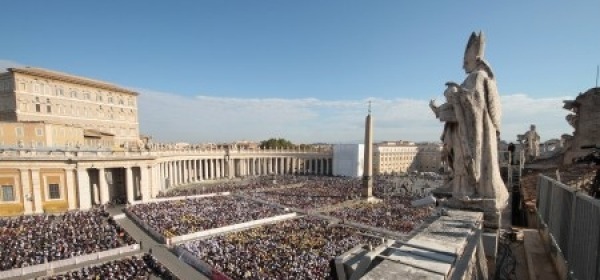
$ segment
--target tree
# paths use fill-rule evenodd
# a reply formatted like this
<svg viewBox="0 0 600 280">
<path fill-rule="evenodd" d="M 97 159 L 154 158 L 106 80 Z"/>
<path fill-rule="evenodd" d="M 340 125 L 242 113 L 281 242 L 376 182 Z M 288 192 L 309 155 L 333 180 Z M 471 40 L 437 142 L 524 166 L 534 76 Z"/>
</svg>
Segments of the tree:
<svg viewBox="0 0 600 280">
<path fill-rule="evenodd" d="M 288 140 L 287 140 L 283 138 L 271 138 L 267 140 L 265 140 L 260 142 L 260 148 L 263 149 L 292 149 L 296 146 Z"/>
</svg>

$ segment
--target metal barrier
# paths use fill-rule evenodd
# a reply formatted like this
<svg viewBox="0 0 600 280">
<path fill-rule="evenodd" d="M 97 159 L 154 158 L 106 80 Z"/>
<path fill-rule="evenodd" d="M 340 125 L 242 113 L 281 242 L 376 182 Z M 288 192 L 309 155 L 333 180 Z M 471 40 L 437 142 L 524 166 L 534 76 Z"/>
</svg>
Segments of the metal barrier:
<svg viewBox="0 0 600 280">
<path fill-rule="evenodd" d="M 547 228 L 552 241 L 562 255 L 566 262 L 569 279 L 594 280 L 600 280 L 600 201 L 599 201 L 564 184 L 540 174 L 538 181 L 537 190 L 537 200 L 538 214 L 542 225 Z"/>
<path fill-rule="evenodd" d="M 101 260 L 112 256 L 121 255 L 140 250 L 139 243 L 122 247 L 94 253 L 51 262 L 19 268 L 4 271 L 0 271 L 0 279 L 9 279 L 21 276 L 23 276 L 38 272 L 51 270 L 63 267 L 92 261 Z"/>
</svg>

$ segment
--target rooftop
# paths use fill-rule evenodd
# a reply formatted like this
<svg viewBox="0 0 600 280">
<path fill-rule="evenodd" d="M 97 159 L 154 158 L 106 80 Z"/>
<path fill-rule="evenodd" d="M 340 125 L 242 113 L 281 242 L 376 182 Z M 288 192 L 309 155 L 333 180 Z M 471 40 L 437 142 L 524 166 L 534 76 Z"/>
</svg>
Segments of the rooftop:
<svg viewBox="0 0 600 280">
<path fill-rule="evenodd" d="M 53 79 L 62 81 L 72 83 L 89 86 L 100 88 L 107 90 L 119 92 L 136 96 L 140 94 L 139 93 L 105 82 L 82 77 L 60 72 L 56 71 L 39 68 L 31 67 L 25 67 L 21 68 L 8 68 L 8 72 L 25 74 L 39 77 Z"/>
</svg>

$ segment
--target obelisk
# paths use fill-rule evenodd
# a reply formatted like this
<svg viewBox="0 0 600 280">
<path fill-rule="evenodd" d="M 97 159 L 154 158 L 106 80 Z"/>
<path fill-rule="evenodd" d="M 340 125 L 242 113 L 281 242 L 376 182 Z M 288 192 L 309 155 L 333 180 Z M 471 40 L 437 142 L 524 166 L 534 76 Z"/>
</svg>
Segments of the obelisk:
<svg viewBox="0 0 600 280">
<path fill-rule="evenodd" d="M 363 170 L 363 183 L 362 198 L 368 200 L 372 200 L 372 185 L 373 187 L 372 176 L 373 170 L 372 163 L 373 155 L 372 157 L 373 137 L 372 127 L 371 106 L 371 101 L 369 101 L 369 105 L 368 114 L 366 118 L 365 131 L 365 139 L 364 156 L 363 163 L 364 161 Z"/>
</svg>

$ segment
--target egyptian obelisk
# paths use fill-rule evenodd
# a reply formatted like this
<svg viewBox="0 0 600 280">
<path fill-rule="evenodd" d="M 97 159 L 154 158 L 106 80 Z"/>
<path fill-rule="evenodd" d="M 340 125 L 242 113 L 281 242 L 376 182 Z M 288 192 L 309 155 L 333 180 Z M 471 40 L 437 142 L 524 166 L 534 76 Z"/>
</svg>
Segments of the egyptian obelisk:
<svg viewBox="0 0 600 280">
<path fill-rule="evenodd" d="M 371 106 L 371 101 L 369 101 L 369 105 L 368 114 L 366 118 L 365 131 L 365 139 L 364 156 L 363 163 L 364 161 L 363 170 L 363 181 L 362 198 L 368 200 L 372 200 L 372 185 L 373 187 L 372 176 L 373 170 L 372 163 L 373 155 L 372 157 L 373 137 L 372 127 Z"/>
</svg>

